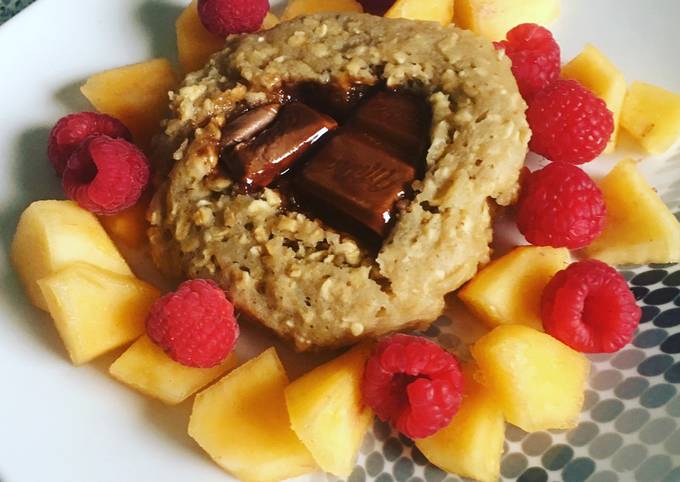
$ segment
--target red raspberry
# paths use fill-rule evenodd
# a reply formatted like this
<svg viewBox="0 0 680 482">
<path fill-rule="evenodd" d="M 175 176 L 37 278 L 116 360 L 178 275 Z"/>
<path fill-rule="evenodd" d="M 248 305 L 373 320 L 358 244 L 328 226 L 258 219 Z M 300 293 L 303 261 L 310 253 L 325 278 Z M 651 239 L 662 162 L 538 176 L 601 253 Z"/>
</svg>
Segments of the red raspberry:
<svg viewBox="0 0 680 482">
<path fill-rule="evenodd" d="M 261 28 L 264 19 L 270 8 L 269 0 L 198 0 L 198 10 L 201 21 L 207 30 L 219 36 L 226 36 L 232 34 L 255 32 Z"/>
<path fill-rule="evenodd" d="M 162 297 L 154 303 L 146 320 L 146 330 L 149 338 L 159 346 L 175 361 L 186 366 L 202 368 L 209 368 L 220 364 L 233 350 L 239 335 L 239 326 L 236 320 L 233 306 L 216 283 L 208 280 L 197 279 L 183 282 L 177 290 Z"/>
<path fill-rule="evenodd" d="M 506 34 L 507 40 L 494 43 L 496 47 L 504 49 L 506 54 L 512 60 L 512 71 L 516 79 L 520 92 L 524 98 L 528 102 L 539 92 L 559 77 L 561 68 L 560 48 L 550 31 L 536 24 L 530 23 L 517 25 Z"/>
<path fill-rule="evenodd" d="M 529 174 L 525 179 L 518 203 L 517 225 L 520 231 L 531 244 L 541 246 L 564 247 L 571 249 L 580 249 L 590 244 L 604 230 L 606 209 L 601 190 L 584 171 L 574 165 L 562 163 L 552 163 L 542 169 Z"/>
<path fill-rule="evenodd" d="M 557 273 L 544 289 L 541 302 L 542 318 L 545 331 L 574 349 L 586 353 L 608 353 L 617 351 L 630 342 L 640 321 L 641 311 L 624 278 L 613 268 L 598 260 L 586 260 L 571 265 L 566 269 Z"/>
<path fill-rule="evenodd" d="M 87 137 L 70 157 L 63 175 L 62 184 L 66 195 L 88 211 L 98 214 L 108 215 L 117 213 L 135 204 L 141 195 L 149 180 L 149 163 L 146 157 L 137 147 L 123 139 L 116 139 L 103 135 Z"/>
<path fill-rule="evenodd" d="M 381 16 L 385 14 L 388 9 L 395 3 L 395 0 L 359 0 L 359 2 L 362 6 L 365 12 L 368 13 Z"/>
<path fill-rule="evenodd" d="M 531 150 L 555 162 L 566 162 L 574 164 L 582 164 L 593 160 L 603 152 L 614 130 L 613 114 L 607 108 L 605 102 L 574 80 L 565 80 L 561 79 L 554 82 L 544 90 L 538 93 L 530 103 L 526 113 L 527 119 L 533 134 L 529 144 Z"/>
<path fill-rule="evenodd" d="M 427 437 L 448 425 L 459 408 L 462 399 L 463 379 L 456 358 L 436 344 L 424 338 L 400 334 L 395 334 L 380 341 L 374 353 L 367 363 L 362 385 L 364 403 L 373 408 L 380 419 L 391 422 L 401 433 L 413 439 Z"/>
<path fill-rule="evenodd" d="M 50 133 L 48 143 L 48 158 L 59 176 L 62 175 L 70 156 L 84 139 L 92 135 L 103 134 L 115 138 L 121 138 L 131 141 L 132 137 L 127 127 L 118 120 L 108 115 L 91 112 L 82 112 L 62 117 L 54 126 Z"/>
</svg>

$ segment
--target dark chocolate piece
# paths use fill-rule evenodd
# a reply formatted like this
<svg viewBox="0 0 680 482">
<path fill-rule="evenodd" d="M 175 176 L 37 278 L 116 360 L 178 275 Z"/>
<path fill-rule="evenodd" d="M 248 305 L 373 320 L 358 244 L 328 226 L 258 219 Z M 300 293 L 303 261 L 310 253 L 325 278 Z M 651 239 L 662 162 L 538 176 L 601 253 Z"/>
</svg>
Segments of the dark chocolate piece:
<svg viewBox="0 0 680 482">
<path fill-rule="evenodd" d="M 290 93 L 291 97 L 295 98 L 317 110 L 333 117 L 341 121 L 347 119 L 353 112 L 358 105 L 370 91 L 374 87 L 363 84 L 352 84 L 344 85 L 336 83 L 323 84 L 315 82 L 305 82 L 297 85 Z"/>
<path fill-rule="evenodd" d="M 230 147 L 234 145 L 248 140 L 261 132 L 271 124 L 275 119 L 282 104 L 274 103 L 254 108 L 246 112 L 228 123 L 222 130 L 222 136 L 220 142 L 222 148 Z"/>
<path fill-rule="evenodd" d="M 430 108 L 423 99 L 410 93 L 379 92 L 359 106 L 351 123 L 354 128 L 372 135 L 378 140 L 391 146 L 391 150 L 395 152 L 405 161 L 415 166 L 421 164 L 428 142 L 428 136 L 431 120 Z"/>
<path fill-rule="evenodd" d="M 227 156 L 226 163 L 233 177 L 247 188 L 262 188 L 268 185 L 289 168 L 317 141 L 323 136 L 337 127 L 337 123 L 333 119 L 318 112 L 300 103 L 290 103 L 281 108 L 280 112 L 273 124 L 259 135 L 247 143 L 237 145 L 231 153 Z"/>
<path fill-rule="evenodd" d="M 332 139 L 305 165 L 297 179 L 297 186 L 318 202 L 325 204 L 351 217 L 382 237 L 387 234 L 395 202 L 403 197 L 408 185 L 415 177 L 414 167 L 401 161 L 389 152 L 382 149 L 364 135 L 350 130 L 345 130 Z"/>
</svg>

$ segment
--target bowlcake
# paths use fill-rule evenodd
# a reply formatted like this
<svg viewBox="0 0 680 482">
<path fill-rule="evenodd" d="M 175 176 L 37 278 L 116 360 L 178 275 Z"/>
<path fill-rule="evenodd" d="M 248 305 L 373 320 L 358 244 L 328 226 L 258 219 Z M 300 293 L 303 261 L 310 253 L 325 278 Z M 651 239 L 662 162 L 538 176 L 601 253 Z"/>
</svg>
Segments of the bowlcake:
<svg viewBox="0 0 680 482">
<path fill-rule="evenodd" d="M 530 134 L 524 114 L 526 108 L 510 70 L 510 61 L 488 41 L 470 32 L 426 22 L 387 19 L 363 14 L 321 14 L 297 18 L 264 32 L 228 37 L 224 51 L 215 55 L 203 69 L 190 75 L 171 97 L 172 118 L 168 120 L 157 150 L 158 188 L 150 209 L 150 239 L 154 262 L 168 275 L 212 278 L 222 285 L 240 310 L 293 342 L 299 350 L 350 344 L 361 338 L 429 323 L 442 313 L 445 295 L 472 277 L 490 258 L 492 204 L 507 205 L 514 201 Z M 295 100 L 294 86 L 311 84 L 343 93 L 368 86 L 422 97 L 430 109 L 429 148 L 423 156 L 423 173 L 409 183 L 406 196 L 394 206 L 394 220 L 376 248 L 287 202 L 287 193 L 276 184 L 252 190 L 243 188 L 222 162 L 225 147 L 224 132 L 234 133 L 228 126 L 256 107 L 285 104 Z"/>
</svg>

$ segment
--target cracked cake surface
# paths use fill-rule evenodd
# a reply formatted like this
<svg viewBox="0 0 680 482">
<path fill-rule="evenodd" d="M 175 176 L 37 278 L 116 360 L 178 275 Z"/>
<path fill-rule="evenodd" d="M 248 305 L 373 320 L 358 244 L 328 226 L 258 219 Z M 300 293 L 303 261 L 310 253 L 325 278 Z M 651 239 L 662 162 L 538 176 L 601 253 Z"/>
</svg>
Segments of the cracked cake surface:
<svg viewBox="0 0 680 482">
<path fill-rule="evenodd" d="M 518 92 L 508 59 L 488 41 L 467 31 L 426 22 L 387 19 L 363 14 L 321 14 L 293 19 L 265 32 L 228 37 L 225 48 L 201 70 L 188 75 L 180 88 L 171 95 L 171 116 L 157 145 L 156 159 L 159 182 L 149 213 L 151 250 L 155 263 L 167 274 L 179 277 L 202 277 L 214 279 L 227 291 L 239 309 L 294 343 L 299 350 L 351 344 L 360 338 L 427 324 L 439 316 L 444 306 L 444 296 L 472 277 L 489 260 L 493 204 L 508 205 L 514 201 L 530 134 L 524 115 L 526 106 Z M 344 86 L 360 84 L 414 93 L 428 102 L 432 117 L 424 175 L 411 182 L 409 202 L 398 202 L 396 220 L 377 252 L 310 215 L 286 205 L 286 195 L 273 186 L 250 192 L 239 189 L 220 161 L 221 139 L 225 126 L 243 113 L 259 106 L 282 102 L 286 86 L 308 82 Z"/>
</svg>

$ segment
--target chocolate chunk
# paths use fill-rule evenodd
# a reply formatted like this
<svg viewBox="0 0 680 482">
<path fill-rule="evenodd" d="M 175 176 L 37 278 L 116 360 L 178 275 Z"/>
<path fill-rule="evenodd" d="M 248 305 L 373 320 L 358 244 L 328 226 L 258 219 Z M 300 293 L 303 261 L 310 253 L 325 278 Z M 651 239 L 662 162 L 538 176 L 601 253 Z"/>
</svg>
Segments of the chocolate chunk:
<svg viewBox="0 0 680 482">
<path fill-rule="evenodd" d="M 389 92 L 379 92 L 363 103 L 357 110 L 354 118 L 351 123 L 355 129 L 366 132 L 387 144 L 405 161 L 417 167 L 421 162 L 428 144 L 428 134 L 431 121 L 430 109 L 427 103 L 421 98 L 412 94 Z"/>
<path fill-rule="evenodd" d="M 409 183 L 414 179 L 415 169 L 379 147 L 366 136 L 351 130 L 345 130 L 327 143 L 308 163 L 302 170 L 297 179 L 297 185 L 309 196 L 351 217 L 382 237 L 386 236 L 393 214 L 393 208 L 396 201 L 403 197 Z"/>
<path fill-rule="evenodd" d="M 363 84 L 349 83 L 346 85 L 334 83 L 324 84 L 313 82 L 299 83 L 289 94 L 317 110 L 340 120 L 345 120 L 351 115 L 357 106 L 371 90 L 372 86 Z"/>
<path fill-rule="evenodd" d="M 226 163 L 233 177 L 247 188 L 258 188 L 267 186 L 286 170 L 310 148 L 312 144 L 337 127 L 337 123 L 331 118 L 320 113 L 300 103 L 292 103 L 284 106 L 271 126 L 249 142 L 237 145 L 231 153 L 227 156 Z"/>
<path fill-rule="evenodd" d="M 234 145 L 248 140 L 258 134 L 270 125 L 275 119 L 282 105 L 275 103 L 257 107 L 246 112 L 228 123 L 222 130 L 222 135 L 220 143 L 223 148 L 230 147 Z"/>
</svg>

